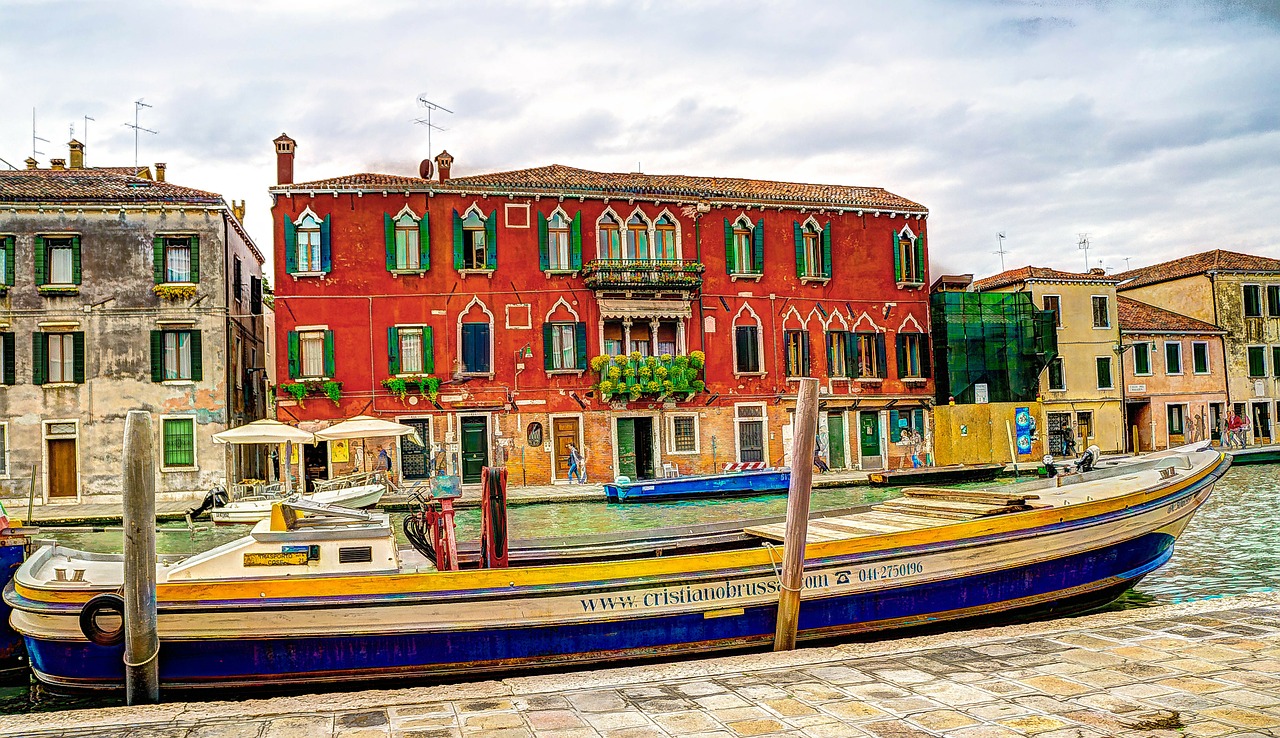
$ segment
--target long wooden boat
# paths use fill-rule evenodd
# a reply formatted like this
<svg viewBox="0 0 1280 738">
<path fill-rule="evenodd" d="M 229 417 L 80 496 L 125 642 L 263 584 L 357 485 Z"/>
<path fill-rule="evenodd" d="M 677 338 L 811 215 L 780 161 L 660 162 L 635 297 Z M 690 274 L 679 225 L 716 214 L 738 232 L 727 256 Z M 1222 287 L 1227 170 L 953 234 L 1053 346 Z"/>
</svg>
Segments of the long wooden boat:
<svg viewBox="0 0 1280 738">
<path fill-rule="evenodd" d="M 608 483 L 604 484 L 606 498 L 611 502 L 647 502 L 680 499 L 716 498 L 786 492 L 789 486 L 790 469 L 765 469 L 750 471 L 731 472 L 720 474 Z"/>
<path fill-rule="evenodd" d="M 1004 464 L 984 464 L 958 465 L 935 467 L 924 467 L 896 470 L 877 471 L 869 475 L 869 482 L 875 486 L 899 486 L 929 484 L 946 484 L 968 482 L 983 482 L 995 479 L 1004 469 Z"/>
<path fill-rule="evenodd" d="M 159 668 L 162 687 L 252 687 L 410 677 L 446 677 L 765 647 L 772 641 L 778 600 L 781 522 L 744 529 L 759 542 L 753 547 L 666 557 L 451 572 L 402 565 L 386 516 L 353 512 L 354 520 L 290 519 L 284 505 L 244 538 L 174 563 L 158 564 Z M 868 511 L 814 519 L 809 528 L 798 638 L 804 641 L 861 635 L 972 618 L 1079 609 L 1106 603 L 1169 559 L 1177 539 L 1231 462 L 1225 455 L 1208 450 L 1150 459 L 1089 473 L 980 490 L 913 489 Z M 14 627 L 24 637 L 36 678 L 47 684 L 78 688 L 119 688 L 123 681 L 122 646 L 91 643 L 79 621 L 87 603 L 122 586 L 122 558 L 48 545 L 31 556 L 4 592 Z"/>
</svg>

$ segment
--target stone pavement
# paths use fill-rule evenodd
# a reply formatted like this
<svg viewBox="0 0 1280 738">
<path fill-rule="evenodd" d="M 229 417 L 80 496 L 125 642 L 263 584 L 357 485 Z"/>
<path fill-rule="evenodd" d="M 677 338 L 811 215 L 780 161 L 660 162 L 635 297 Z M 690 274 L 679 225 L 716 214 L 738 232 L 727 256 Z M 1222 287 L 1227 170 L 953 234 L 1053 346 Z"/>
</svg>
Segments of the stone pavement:
<svg viewBox="0 0 1280 738">
<path fill-rule="evenodd" d="M 1218 736 L 1280 736 L 1280 591 L 992 629 L 771 653 L 431 687 L 299 696 L 239 702 L 193 703 L 0 717 L 0 732 L 9 736 L 110 736 L 114 738 L 267 738 L 315 736 L 350 738 L 418 738 L 489 737 L 592 738 L 794 736 L 800 737 L 947 738 L 1062 738 Z"/>
</svg>

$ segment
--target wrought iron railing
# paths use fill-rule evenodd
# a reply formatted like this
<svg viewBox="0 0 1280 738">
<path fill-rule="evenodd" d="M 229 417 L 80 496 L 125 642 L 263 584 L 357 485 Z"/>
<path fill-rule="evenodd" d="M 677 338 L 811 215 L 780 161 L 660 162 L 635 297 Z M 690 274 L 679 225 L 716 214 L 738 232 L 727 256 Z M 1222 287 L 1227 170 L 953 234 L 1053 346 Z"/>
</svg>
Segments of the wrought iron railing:
<svg viewBox="0 0 1280 738">
<path fill-rule="evenodd" d="M 585 285 L 592 289 L 661 290 L 694 290 L 702 287 L 704 264 L 690 260 L 606 259 L 599 259 L 586 264 L 583 270 Z"/>
</svg>

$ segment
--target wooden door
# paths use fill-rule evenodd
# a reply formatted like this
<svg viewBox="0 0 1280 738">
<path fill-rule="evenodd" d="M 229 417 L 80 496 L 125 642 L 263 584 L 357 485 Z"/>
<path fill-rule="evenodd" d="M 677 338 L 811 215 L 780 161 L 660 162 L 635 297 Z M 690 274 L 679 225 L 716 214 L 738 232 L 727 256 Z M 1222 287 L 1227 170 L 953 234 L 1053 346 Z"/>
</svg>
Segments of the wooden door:
<svg viewBox="0 0 1280 738">
<path fill-rule="evenodd" d="M 462 483 L 480 483 L 483 468 L 488 465 L 487 422 L 485 417 L 466 417 L 461 419 L 462 439 Z"/>
<path fill-rule="evenodd" d="M 50 498 L 74 498 L 77 494 L 77 464 L 76 439 L 48 439 L 48 494 Z"/>
<path fill-rule="evenodd" d="M 636 432 L 634 418 L 618 418 L 617 423 L 618 452 L 618 474 L 633 480 L 637 479 L 635 438 Z"/>
<path fill-rule="evenodd" d="M 845 468 L 844 447 L 844 414 L 837 412 L 833 413 L 829 412 L 827 417 L 828 435 L 828 445 L 827 454 L 829 467 L 840 469 Z"/>
<path fill-rule="evenodd" d="M 569 444 L 571 443 L 578 447 L 580 454 L 582 450 L 579 440 L 579 420 L 575 418 L 556 418 L 553 422 L 553 431 L 555 458 L 555 479 L 568 479 L 569 467 Z"/>
<path fill-rule="evenodd" d="M 653 438 L 653 418 L 643 417 L 634 419 L 634 439 L 636 476 L 631 478 L 652 479 L 656 477 L 655 453 Z"/>
</svg>

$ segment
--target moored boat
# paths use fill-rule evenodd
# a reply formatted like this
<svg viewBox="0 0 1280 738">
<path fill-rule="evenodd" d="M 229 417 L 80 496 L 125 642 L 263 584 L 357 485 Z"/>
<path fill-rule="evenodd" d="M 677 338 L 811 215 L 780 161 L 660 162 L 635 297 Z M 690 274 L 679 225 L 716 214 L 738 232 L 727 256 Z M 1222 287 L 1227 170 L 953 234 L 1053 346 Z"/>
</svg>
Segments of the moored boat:
<svg viewBox="0 0 1280 738">
<path fill-rule="evenodd" d="M 660 501 L 677 499 L 716 498 L 786 492 L 789 486 L 790 469 L 764 469 L 759 470 L 732 472 L 720 474 L 641 480 L 630 482 L 612 482 L 604 484 L 606 498 L 611 502 L 637 502 Z"/>
<path fill-rule="evenodd" d="M 995 479 L 1004 469 L 1004 464 L 980 464 L 962 465 L 958 464 L 938 467 L 923 467 L 895 470 L 889 470 L 872 472 L 869 476 L 870 484 L 877 486 L 900 486 L 926 484 L 946 484 L 989 481 Z"/>
<path fill-rule="evenodd" d="M 441 572 L 402 563 L 386 516 L 351 511 L 297 518 L 284 504 L 247 537 L 157 569 L 161 683 L 166 687 L 273 686 L 416 676 L 436 677 L 762 647 L 772 642 L 778 599 L 779 524 L 746 527 L 759 542 L 751 547 L 645 559 Z M 1092 472 L 980 490 L 919 489 L 869 510 L 811 520 L 799 628 L 800 640 L 826 639 L 964 619 L 1050 609 L 1056 612 L 1103 604 L 1169 559 L 1175 541 L 1231 462 L 1217 451 L 1195 451 Z M 47 545 L 25 562 L 3 597 L 14 609 L 13 626 L 24 636 L 37 679 L 63 687 L 116 688 L 123 683 L 122 646 L 91 643 L 79 623 L 87 602 L 122 586 L 122 558 Z"/>
<path fill-rule="evenodd" d="M 268 518 L 274 504 L 289 499 L 304 499 L 316 503 L 353 508 L 363 508 L 376 505 L 389 489 L 384 475 L 379 473 L 358 475 L 354 478 L 335 480 L 329 483 L 318 482 L 314 491 L 304 496 L 289 496 L 277 491 L 260 491 L 233 499 L 224 504 L 215 504 L 209 512 L 214 524 L 252 524 Z"/>
<path fill-rule="evenodd" d="M 1226 451 L 1232 458 L 1233 464 L 1242 465 L 1280 463 L 1280 443 L 1271 445 L 1247 447 L 1243 449 L 1232 449 Z"/>
</svg>

